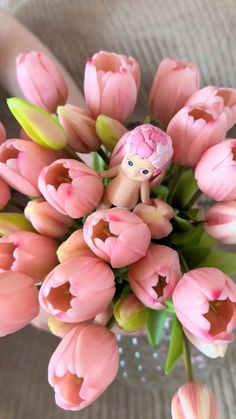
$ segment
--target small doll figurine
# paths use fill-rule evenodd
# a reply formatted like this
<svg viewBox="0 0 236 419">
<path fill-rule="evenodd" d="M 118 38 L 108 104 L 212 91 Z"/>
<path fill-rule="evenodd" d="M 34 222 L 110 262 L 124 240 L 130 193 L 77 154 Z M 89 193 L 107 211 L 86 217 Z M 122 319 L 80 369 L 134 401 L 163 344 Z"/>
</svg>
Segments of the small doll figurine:
<svg viewBox="0 0 236 419">
<path fill-rule="evenodd" d="M 108 208 L 112 205 L 129 209 L 133 209 L 138 202 L 140 197 L 142 202 L 146 204 L 151 204 L 150 195 L 150 182 L 155 180 L 155 184 L 160 183 L 163 178 L 173 154 L 172 142 L 170 137 L 162 130 L 150 124 L 147 124 L 138 126 L 134 129 L 124 134 L 117 144 L 111 156 L 111 168 L 99 174 L 104 178 L 113 178 L 106 187 L 103 199 L 101 205 Z"/>
</svg>

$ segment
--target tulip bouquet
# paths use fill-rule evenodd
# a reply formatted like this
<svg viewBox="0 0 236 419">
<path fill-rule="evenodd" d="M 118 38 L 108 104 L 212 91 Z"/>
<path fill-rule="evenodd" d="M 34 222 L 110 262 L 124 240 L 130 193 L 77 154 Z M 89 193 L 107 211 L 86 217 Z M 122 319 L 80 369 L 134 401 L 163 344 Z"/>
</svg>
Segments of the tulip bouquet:
<svg viewBox="0 0 236 419">
<path fill-rule="evenodd" d="M 87 110 L 67 103 L 67 86 L 55 64 L 41 52 L 22 53 L 17 59 L 17 79 L 26 99 L 10 98 L 7 104 L 20 126 L 15 139 L 7 139 L 5 127 L 0 125 L 0 278 L 0 337 L 19 330 L 38 316 L 47 315 L 49 329 L 62 339 L 49 362 L 49 383 L 54 388 L 56 404 L 65 410 L 80 410 L 96 400 L 114 379 L 118 370 L 119 360 L 115 332 L 146 334 L 151 346 L 158 346 L 167 318 L 171 318 L 170 339 L 164 370 L 168 375 L 182 355 L 185 361 L 187 380 L 172 399 L 172 419 L 218 419 L 218 411 L 215 398 L 205 384 L 195 381 L 191 365 L 190 342 L 202 352 L 212 358 L 224 355 L 228 346 L 234 339 L 233 330 L 236 325 L 236 286 L 229 276 L 236 273 L 236 259 L 234 254 L 220 249 L 216 241 L 236 245 L 236 139 L 226 139 L 226 134 L 236 121 L 236 90 L 209 86 L 199 90 L 199 73 L 196 65 L 167 58 L 159 64 L 149 95 L 150 116 L 138 123 L 126 122 L 135 107 L 140 80 L 140 67 L 134 59 L 113 53 L 99 52 L 89 59 L 85 69 L 84 90 Z M 201 197 L 203 193 L 218 203 L 207 200 L 211 207 L 206 210 Z"/>
</svg>

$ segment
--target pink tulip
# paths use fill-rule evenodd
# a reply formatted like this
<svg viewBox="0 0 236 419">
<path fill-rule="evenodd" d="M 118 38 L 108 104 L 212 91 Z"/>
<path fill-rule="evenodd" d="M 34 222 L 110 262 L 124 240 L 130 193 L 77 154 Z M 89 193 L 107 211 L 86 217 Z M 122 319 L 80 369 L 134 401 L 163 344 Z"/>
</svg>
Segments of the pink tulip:
<svg viewBox="0 0 236 419">
<path fill-rule="evenodd" d="M 0 121 L 0 144 L 1 144 L 5 141 L 7 137 L 6 135 L 6 131 L 4 126 Z"/>
<path fill-rule="evenodd" d="M 210 342 L 199 338 L 193 335 L 188 331 L 184 328 L 184 332 L 190 342 L 201 352 L 208 357 L 212 358 L 223 357 L 224 357 L 228 347 L 228 343 L 224 344 L 215 344 L 214 342 Z"/>
<path fill-rule="evenodd" d="M 127 57 L 123 55 L 101 51 L 88 60 L 85 70 L 84 89 L 86 103 L 93 117 L 96 117 L 100 114 L 104 114 L 113 118 L 119 121 L 123 121 L 127 119 L 129 115 L 133 112 L 136 102 L 138 89 L 140 84 L 140 68 L 138 62 L 131 57 Z"/>
<path fill-rule="evenodd" d="M 96 211 L 87 218 L 83 229 L 85 242 L 98 257 L 110 263 L 113 268 L 120 268 L 135 262 L 146 254 L 150 241 L 150 231 L 148 227 L 141 219 L 141 218 L 126 209 L 120 208 L 111 208 L 113 209 L 108 209 Z"/>
<path fill-rule="evenodd" d="M 72 323 L 84 321 L 92 318 L 106 309 L 110 303 L 114 295 L 115 291 L 114 275 L 110 267 L 100 259 L 92 257 L 80 257 L 77 259 L 70 260 L 59 265 L 49 274 L 43 283 L 39 293 L 40 303 L 44 310 L 63 321 Z"/>
<path fill-rule="evenodd" d="M 133 211 L 137 215 L 147 224 L 151 232 L 151 237 L 155 239 L 159 239 L 167 236 L 172 232 L 173 227 L 169 220 L 173 218 L 174 214 L 173 208 L 163 201 L 159 199 L 152 199 L 152 205 L 149 205 L 141 203 L 136 206 Z"/>
<path fill-rule="evenodd" d="M 54 113 L 59 105 L 63 105 L 66 101 L 68 93 L 67 85 L 61 73 L 53 61 L 43 52 L 37 52 L 33 51 L 28 53 L 22 53 L 17 57 L 16 64 L 16 72 L 19 85 L 25 97 L 29 102 L 45 109 L 52 113 Z"/>
<path fill-rule="evenodd" d="M 72 105 L 68 104 L 67 105 L 58 107 L 57 112 L 60 123 L 63 127 L 67 136 L 68 144 L 72 149 L 81 153 L 87 153 L 98 150 L 101 145 L 101 143 L 96 134 L 96 123 L 94 119 L 92 119 L 91 114 L 87 111 Z"/>
<path fill-rule="evenodd" d="M 215 396 L 210 392 L 205 383 L 197 382 L 188 382 L 180 387 L 177 392 L 174 396 L 172 400 L 171 411 L 172 415 L 172 419 L 219 419 L 219 415 L 217 403 Z"/>
<path fill-rule="evenodd" d="M 38 292 L 34 284 L 34 280 L 29 276 L 22 273 L 17 273 L 10 271 L 0 272 L 0 294 L 1 298 L 0 311 L 0 337 L 7 335 L 23 328 L 35 317 L 36 317 L 39 311 Z"/>
<path fill-rule="evenodd" d="M 213 86 L 208 86 L 201 89 L 194 94 L 190 97 L 187 103 L 192 105 L 202 103 L 210 107 L 217 108 L 225 113 L 227 118 L 227 129 L 230 129 L 236 122 L 236 89 L 228 88 L 223 88 L 225 87 L 220 88 Z"/>
<path fill-rule="evenodd" d="M 83 235 L 83 231 L 84 230 L 80 229 L 76 231 L 75 231 L 70 235 L 68 239 L 61 244 L 57 250 L 57 256 L 60 262 L 61 263 L 66 262 L 72 259 L 79 258 L 77 257 L 86 256 L 95 257 L 95 255 L 87 245 L 84 239 Z"/>
<path fill-rule="evenodd" d="M 58 263 L 56 255 L 57 244 L 53 239 L 31 232 L 19 231 L 0 238 L 0 272 L 10 270 L 27 274 L 34 278 L 36 282 L 42 282 L 44 278 L 54 267 Z"/>
<path fill-rule="evenodd" d="M 185 104 L 188 98 L 199 89 L 199 71 L 195 64 L 173 59 L 167 58 L 162 60 L 158 68 L 154 79 L 152 85 L 149 97 L 149 104 L 150 110 L 155 119 L 159 122 L 161 126 L 165 128 L 173 117 Z"/>
<path fill-rule="evenodd" d="M 128 281 L 134 293 L 141 302 L 146 306 L 156 310 L 165 308 L 165 300 L 171 297 L 174 288 L 181 275 L 178 253 L 174 250 L 166 246 L 151 244 L 147 253 L 142 259 L 128 267 Z"/>
<path fill-rule="evenodd" d="M 217 240 L 225 244 L 236 244 L 236 201 L 229 201 L 227 202 L 218 203 L 213 206 L 207 211 L 205 216 L 206 220 L 204 227 L 208 234 Z"/>
<path fill-rule="evenodd" d="M 52 206 L 58 211 L 63 214 L 68 215 L 73 218 L 79 218 L 87 214 L 96 208 L 102 197 L 104 189 L 102 181 L 99 175 L 92 169 L 85 164 L 72 159 L 60 159 L 43 169 L 39 177 L 39 188 L 42 194 L 49 203 Z"/>
<path fill-rule="evenodd" d="M 56 404 L 63 409 L 68 410 L 80 410 L 89 405 L 101 395 L 114 379 L 117 373 L 119 361 L 118 349 L 114 334 L 107 329 L 101 326 L 83 323 L 70 331 L 61 342 L 54 353 L 49 363 L 48 376 L 50 385 L 54 388 Z"/>
<path fill-rule="evenodd" d="M 37 232 L 43 235 L 48 236 L 53 238 L 57 238 L 62 236 L 67 233 L 68 228 L 72 223 L 72 219 L 69 217 L 57 211 L 46 201 L 40 198 L 32 201 L 29 201 L 25 208 L 24 212 L 26 217 L 31 223 Z"/>
<path fill-rule="evenodd" d="M 39 196 L 40 194 L 38 187 L 38 177 L 43 167 L 48 165 L 56 159 L 56 155 L 53 151 L 47 150 L 31 141 L 14 139 L 5 141 L 0 147 L 0 175 L 4 181 L 16 190 L 26 195 L 33 196 Z"/>
<path fill-rule="evenodd" d="M 202 155 L 208 148 L 222 141 L 225 137 L 227 129 L 227 120 L 224 113 L 219 114 L 206 106 L 201 104 L 199 105 L 188 105 L 181 109 L 171 120 L 167 128 L 167 132 L 172 139 L 174 151 L 173 158 L 174 163 L 191 167 L 195 167 Z"/>
<path fill-rule="evenodd" d="M 9 187 L 7 183 L 5 182 L 0 178 L 0 209 L 3 209 L 7 204 L 11 198 L 10 188 Z"/>
<path fill-rule="evenodd" d="M 188 272 L 180 279 L 175 288 L 172 297 L 175 308 L 176 314 L 178 318 L 186 330 L 190 332 L 193 336 L 217 344 L 224 344 L 234 340 L 234 336 L 232 331 L 236 325 L 236 285 L 229 277 L 219 270 L 215 268 L 200 268 Z"/>
<path fill-rule="evenodd" d="M 212 198 L 217 201 L 227 201 L 236 199 L 236 139 L 230 139 L 222 142 L 212 147 L 204 153 L 196 168 L 195 175 L 200 190 Z"/>
</svg>

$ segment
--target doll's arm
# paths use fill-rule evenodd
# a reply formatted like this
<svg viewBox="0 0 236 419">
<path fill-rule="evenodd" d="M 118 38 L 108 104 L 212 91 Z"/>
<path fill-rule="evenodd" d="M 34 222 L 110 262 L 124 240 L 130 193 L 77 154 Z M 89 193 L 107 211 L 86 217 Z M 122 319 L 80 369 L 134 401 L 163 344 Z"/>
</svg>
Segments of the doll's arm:
<svg viewBox="0 0 236 419">
<path fill-rule="evenodd" d="M 9 14 L 1 9 L 0 10 L 0 57 L 1 61 L 0 70 L 0 83 L 11 95 L 18 96 L 23 96 L 18 85 L 16 77 L 15 64 L 15 60 L 18 54 L 22 52 L 38 51 L 42 51 L 49 55 L 57 64 L 61 71 L 67 83 L 69 91 L 68 103 L 83 107 L 84 103 L 83 97 L 75 83 L 69 74 L 37 37 L 30 32 L 29 30 L 16 20 Z"/>
<path fill-rule="evenodd" d="M 107 170 L 100 172 L 99 173 L 102 178 L 105 178 L 114 177 L 118 174 L 120 166 L 121 165 L 116 165 L 118 166 L 115 166 Z"/>
<path fill-rule="evenodd" d="M 150 205 L 151 205 L 150 192 L 150 186 L 149 181 L 146 181 L 141 183 L 141 188 L 140 192 L 142 204 L 143 203 Z"/>
</svg>

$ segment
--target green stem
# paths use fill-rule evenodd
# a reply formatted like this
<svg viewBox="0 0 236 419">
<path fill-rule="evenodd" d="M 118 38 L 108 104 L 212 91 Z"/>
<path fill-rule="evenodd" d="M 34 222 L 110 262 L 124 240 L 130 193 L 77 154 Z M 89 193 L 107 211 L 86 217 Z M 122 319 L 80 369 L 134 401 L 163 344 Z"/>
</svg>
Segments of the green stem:
<svg viewBox="0 0 236 419">
<path fill-rule="evenodd" d="M 181 255 L 183 254 L 179 252 L 179 257 L 181 262 L 182 270 L 184 273 L 189 271 L 189 268 L 185 259 L 183 255 Z"/>
<path fill-rule="evenodd" d="M 187 204 L 185 205 L 184 210 L 187 210 L 192 208 L 192 207 L 198 199 L 202 194 L 202 192 L 198 189 L 194 194 Z"/>
<path fill-rule="evenodd" d="M 178 186 L 179 181 L 182 174 L 185 170 L 185 167 L 183 166 L 178 166 L 174 175 L 174 176 L 169 185 L 168 203 L 172 204 L 172 200 L 175 194 L 176 190 Z"/>
<path fill-rule="evenodd" d="M 151 117 L 148 115 L 144 117 L 143 124 L 150 124 L 151 120 Z"/>
<path fill-rule="evenodd" d="M 186 368 L 187 378 L 188 381 L 194 381 L 193 368 L 192 369 L 191 356 L 190 349 L 188 340 L 183 331 L 183 355 L 185 367 Z"/>
<path fill-rule="evenodd" d="M 97 152 L 107 165 L 109 165 L 109 159 L 107 155 L 101 147 Z"/>
<path fill-rule="evenodd" d="M 107 328 L 111 330 L 115 323 L 115 318 L 113 314 L 110 319 L 108 321 L 106 325 Z"/>
</svg>

